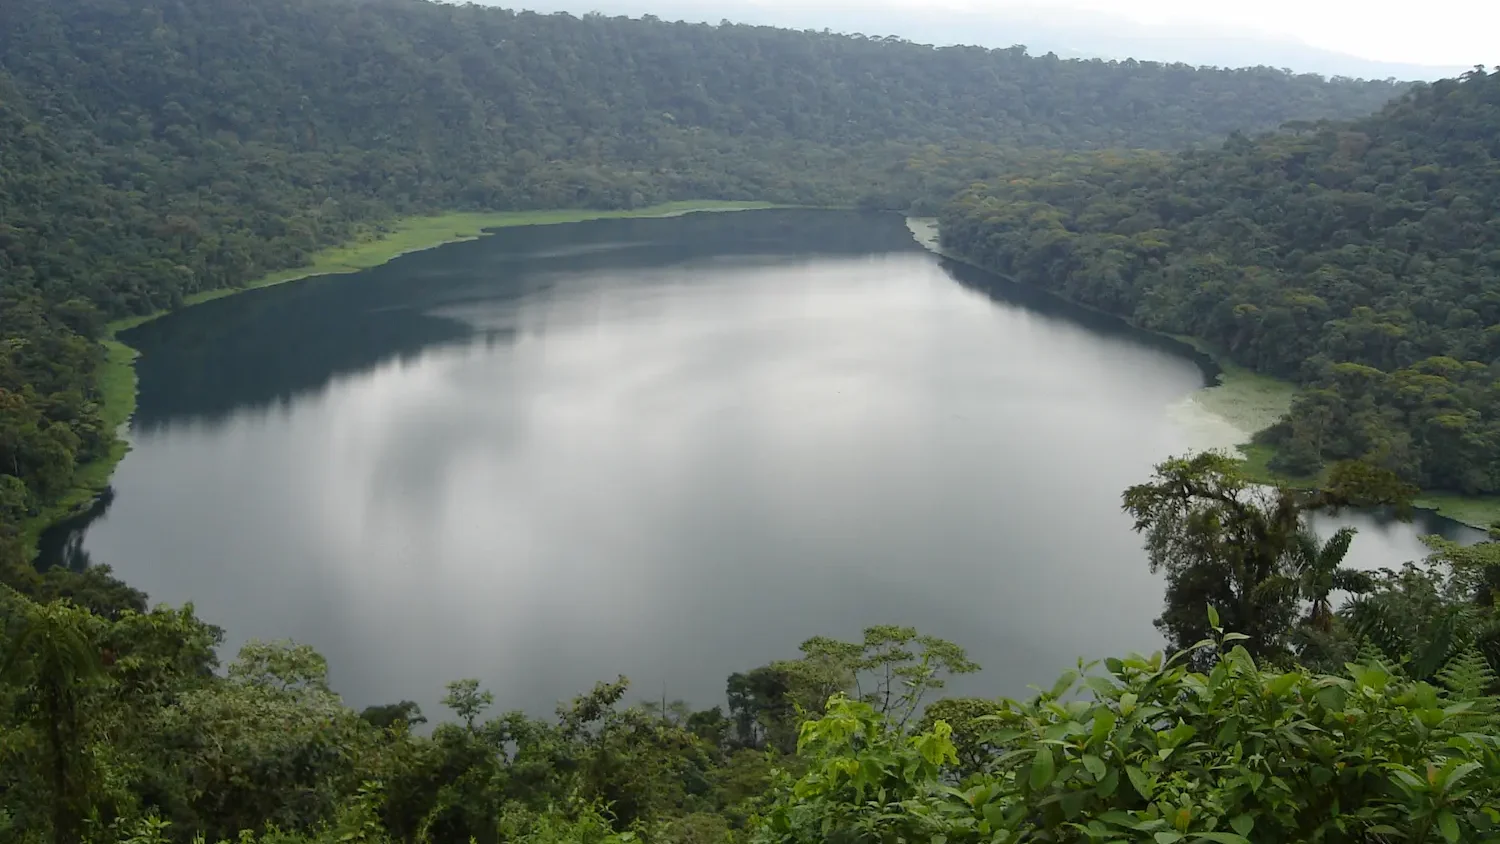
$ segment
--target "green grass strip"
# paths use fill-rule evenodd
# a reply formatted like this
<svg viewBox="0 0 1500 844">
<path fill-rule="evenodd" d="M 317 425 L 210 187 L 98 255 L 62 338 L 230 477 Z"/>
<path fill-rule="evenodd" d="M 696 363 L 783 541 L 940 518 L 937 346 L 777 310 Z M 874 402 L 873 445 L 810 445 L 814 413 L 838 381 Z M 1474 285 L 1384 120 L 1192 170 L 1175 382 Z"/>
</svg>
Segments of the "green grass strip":
<svg viewBox="0 0 1500 844">
<path fill-rule="evenodd" d="M 566 210 L 503 212 L 460 212 L 403 218 L 383 225 L 369 225 L 351 242 L 318 251 L 306 266 L 272 272 L 240 287 L 209 290 L 185 298 L 183 308 L 243 292 L 316 276 L 353 273 L 379 266 L 404 254 L 481 237 L 488 229 L 571 223 L 602 219 L 675 217 L 693 213 L 759 210 L 790 207 L 758 202 L 712 201 L 682 201 L 630 210 Z M 135 411 L 137 396 L 136 351 L 115 338 L 118 333 L 141 325 L 167 314 L 165 310 L 110 322 L 104 342 L 106 358 L 97 375 L 101 416 L 106 425 L 120 433 L 108 454 L 77 466 L 69 493 L 22 525 L 22 541 L 34 556 L 41 532 L 87 507 L 107 487 L 115 469 L 130 448 L 123 429 Z"/>
</svg>

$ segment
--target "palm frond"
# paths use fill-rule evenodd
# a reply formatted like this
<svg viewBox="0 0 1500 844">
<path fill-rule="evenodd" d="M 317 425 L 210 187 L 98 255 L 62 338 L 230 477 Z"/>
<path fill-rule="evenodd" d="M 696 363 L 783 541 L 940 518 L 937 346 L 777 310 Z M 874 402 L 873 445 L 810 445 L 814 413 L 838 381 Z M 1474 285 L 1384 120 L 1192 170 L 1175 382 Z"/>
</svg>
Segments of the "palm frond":
<svg viewBox="0 0 1500 844">
<path fill-rule="evenodd" d="M 1332 573 L 1332 585 L 1334 589 L 1343 591 L 1358 595 L 1374 591 L 1377 585 L 1374 577 L 1368 572 L 1353 569 L 1339 568 Z"/>
<path fill-rule="evenodd" d="M 1326 570 L 1333 570 L 1341 566 L 1345 557 L 1357 532 L 1355 528 L 1345 527 L 1338 530 L 1322 547 L 1318 554 L 1319 565 Z"/>
<path fill-rule="evenodd" d="M 1398 663 L 1410 652 L 1411 642 L 1405 632 L 1398 614 L 1394 608 L 1378 597 L 1370 596 L 1360 596 L 1351 600 L 1341 611 L 1354 634 L 1377 648 L 1389 663 Z"/>
<path fill-rule="evenodd" d="M 1295 598 L 1300 589 L 1299 581 L 1289 576 L 1277 574 L 1267 578 L 1256 584 L 1251 591 L 1251 597 L 1258 602 L 1286 598 Z"/>
<path fill-rule="evenodd" d="M 1413 655 L 1411 666 L 1412 675 L 1419 680 L 1433 678 L 1456 653 L 1462 649 L 1458 639 L 1461 628 L 1460 620 L 1461 612 L 1451 611 L 1442 615 L 1434 626 L 1428 633 L 1426 640 Z"/>
</svg>

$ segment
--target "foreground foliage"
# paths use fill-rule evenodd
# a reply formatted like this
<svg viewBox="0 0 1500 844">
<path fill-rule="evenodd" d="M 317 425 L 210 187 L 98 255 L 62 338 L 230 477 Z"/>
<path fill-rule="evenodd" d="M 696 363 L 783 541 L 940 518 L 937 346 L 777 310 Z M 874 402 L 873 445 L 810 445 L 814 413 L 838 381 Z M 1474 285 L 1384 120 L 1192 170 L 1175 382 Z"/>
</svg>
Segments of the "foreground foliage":
<svg viewBox="0 0 1500 844">
<path fill-rule="evenodd" d="M 1168 582 L 1163 631 L 1184 643 L 1173 657 L 1106 659 L 1102 675 L 1082 666 L 1030 701 L 939 697 L 949 679 L 979 670 L 959 645 L 898 625 L 875 625 L 852 641 L 817 635 L 802 644 L 801 655 L 729 677 L 726 710 L 667 703 L 627 705 L 628 681 L 601 683 L 544 718 L 491 711 L 495 698 L 474 679 L 451 682 L 443 704 L 457 716 L 423 733 L 424 714 L 407 700 L 354 713 L 330 689 L 322 656 L 293 643 L 249 643 L 222 672 L 216 671 L 220 632 L 186 608 L 144 610 L 140 596 L 95 569 L 74 601 L 0 592 L 0 833 L 23 844 L 181 844 L 198 839 L 249 844 L 591 842 L 662 844 L 927 841 L 1048 842 L 1497 841 L 1500 630 L 1500 541 L 1465 547 L 1434 540 L 1431 558 L 1396 571 L 1366 573 L 1357 594 L 1339 604 L 1331 584 L 1356 581 L 1339 563 L 1356 536 L 1345 530 L 1324 541 L 1309 534 L 1310 512 L 1410 491 L 1383 473 L 1350 465 L 1318 492 L 1255 491 L 1221 455 L 1167 461 L 1124 496 Z"/>
<path fill-rule="evenodd" d="M 870 627 L 858 641 L 809 638 L 800 656 L 729 677 L 726 710 L 626 704 L 626 680 L 603 683 L 544 718 L 488 712 L 494 700 L 474 679 L 454 682 L 445 701 L 459 720 L 433 725 L 408 701 L 353 712 L 330 690 L 322 657 L 295 643 L 251 643 L 219 673 L 220 632 L 188 608 L 156 608 L 101 567 L 78 573 L 30 569 L 23 526 L 67 495 L 80 465 L 115 448 L 98 381 L 108 318 L 152 312 L 304 262 L 320 247 L 377 234 L 390 218 L 450 208 L 630 207 L 692 197 L 926 209 L 977 179 L 943 219 L 948 245 L 978 260 L 1158 328 L 1210 338 L 1244 362 L 1307 384 L 1289 420 L 1271 433 L 1283 469 L 1313 471 L 1326 459 L 1355 457 L 1421 484 L 1484 492 L 1500 485 L 1495 395 L 1495 170 L 1499 76 L 1477 73 L 1417 90 L 1376 117 L 1349 124 L 1294 123 L 1282 134 L 1173 158 L 1157 151 L 1076 157 L 1062 150 L 1181 147 L 1290 120 L 1363 115 L 1397 91 L 1394 85 L 1129 62 L 1106 63 L 758 28 L 548 16 L 401 0 L 46 0 L 0 13 L 0 570 L 14 589 L 0 589 L 0 839 L 30 844 L 447 842 L 1154 841 L 1495 841 L 1499 545 L 1436 546 L 1429 561 L 1359 579 L 1340 565 L 1352 537 L 1313 538 L 1307 512 L 1410 495 L 1368 467 L 1340 465 L 1318 492 L 1254 491 L 1216 456 L 1167 463 L 1124 499 L 1169 585 L 1162 627 L 1184 650 L 1176 656 L 1105 661 L 1106 675 L 1074 672 L 1031 702 L 933 698 L 948 677 L 978 670 L 959 646 L 900 626 Z"/>
<path fill-rule="evenodd" d="M 1219 844 L 1376 841 L 1447 842 L 1500 840 L 1500 749 L 1492 698 L 1401 680 L 1380 663 L 1351 663 L 1342 675 L 1268 671 L 1223 632 L 1201 646 L 1224 653 L 1206 674 L 1189 670 L 1195 651 L 1108 661 L 1105 676 L 1073 671 L 1032 702 L 1005 701 L 986 719 L 989 754 L 980 771 L 961 777 L 950 726 L 941 721 L 921 736 L 905 736 L 866 705 L 837 698 L 824 718 L 803 724 L 800 747 L 809 771 L 799 778 L 782 775 L 776 800 L 755 840 L 769 844 L 894 841 L 1007 842 L 1215 842 Z M 1067 693 L 1082 682 L 1084 696 L 1070 701 Z"/>
</svg>

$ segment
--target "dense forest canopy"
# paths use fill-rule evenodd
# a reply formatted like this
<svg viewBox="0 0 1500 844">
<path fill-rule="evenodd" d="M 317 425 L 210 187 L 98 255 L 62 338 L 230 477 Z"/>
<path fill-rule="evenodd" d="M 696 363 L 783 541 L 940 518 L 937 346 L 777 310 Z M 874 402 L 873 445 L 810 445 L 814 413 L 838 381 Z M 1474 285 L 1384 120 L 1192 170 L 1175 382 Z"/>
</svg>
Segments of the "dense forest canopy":
<svg viewBox="0 0 1500 844">
<path fill-rule="evenodd" d="M 947 210 L 944 236 L 973 258 L 1158 327 L 1210 337 L 1250 364 L 1313 384 L 1277 436 L 1289 461 L 1356 454 L 1417 479 L 1483 489 L 1496 480 L 1493 408 L 1499 77 L 1480 74 L 1418 90 L 1372 119 L 1336 124 L 1379 108 L 1398 86 L 1252 70 L 1099 62 L 761 28 L 550 16 L 405 0 L 43 0 L 0 7 L 0 574 L 0 839 L 35 844 L 450 842 L 985 842 L 1495 841 L 1500 822 L 1494 667 L 1500 663 L 1500 542 L 1465 549 L 1439 542 L 1427 563 L 1364 577 L 1341 566 L 1351 535 L 1320 541 L 1307 526 L 1313 512 L 1354 504 L 1404 504 L 1411 487 L 1369 464 L 1340 464 L 1318 492 L 1255 489 L 1220 455 L 1172 461 L 1122 499 L 1169 589 L 1160 625 L 1178 655 L 1110 660 L 1027 701 L 940 700 L 944 677 L 978 670 L 959 646 L 900 626 L 871 627 L 856 641 L 811 637 L 799 655 L 728 677 L 725 707 L 626 706 L 627 681 L 605 682 L 543 718 L 488 712 L 493 698 L 473 679 L 452 682 L 444 702 L 458 720 L 432 727 L 409 701 L 352 712 L 330 690 L 326 663 L 308 646 L 253 642 L 219 670 L 220 631 L 185 608 L 156 607 L 103 569 L 34 571 L 19 528 L 73 485 L 78 465 L 111 449 L 97 380 L 107 319 L 172 307 L 194 292 L 240 285 L 403 215 L 456 208 L 633 207 L 680 197 L 926 208 L 982 178 Z M 1287 133 L 1173 157 L 1166 153 L 1291 122 Z"/>
<path fill-rule="evenodd" d="M 112 436 L 99 419 L 94 378 L 102 319 L 172 307 L 194 292 L 242 284 L 398 215 L 457 208 L 634 207 L 671 199 L 723 198 L 904 208 L 915 200 L 936 201 L 1015 157 L 1019 148 L 1179 147 L 1294 119 L 1359 115 L 1398 91 L 1394 83 L 1300 76 L 1270 69 L 1220 70 L 1135 62 L 1066 61 L 1021 50 L 936 49 L 889 39 L 588 16 L 581 18 L 402 0 L 43 0 L 0 8 L 0 304 L 4 317 L 0 400 L 9 408 L 0 442 L 0 512 L 10 528 L 67 489 L 74 466 L 104 454 Z"/>
<path fill-rule="evenodd" d="M 1351 122 L 1292 122 L 1278 133 L 1256 138 L 1236 133 L 1218 150 L 1166 155 L 1076 157 L 1053 168 L 995 180 L 967 191 L 950 205 L 942 219 L 945 244 L 981 263 L 1161 330 L 1207 339 L 1242 364 L 1304 384 L 1288 419 L 1265 434 L 1279 449 L 1274 465 L 1297 474 L 1313 473 L 1328 459 L 1361 458 L 1426 486 L 1479 494 L 1500 492 L 1500 74 L 1479 70 L 1414 91 L 1373 116 Z"/>
</svg>

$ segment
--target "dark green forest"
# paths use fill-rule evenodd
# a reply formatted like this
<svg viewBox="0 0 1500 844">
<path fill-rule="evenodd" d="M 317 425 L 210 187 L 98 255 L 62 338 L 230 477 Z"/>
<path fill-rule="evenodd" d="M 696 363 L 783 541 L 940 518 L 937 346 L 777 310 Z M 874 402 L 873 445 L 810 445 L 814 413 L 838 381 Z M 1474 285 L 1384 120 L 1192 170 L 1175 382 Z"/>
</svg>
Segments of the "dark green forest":
<svg viewBox="0 0 1500 844">
<path fill-rule="evenodd" d="M 1306 842 L 1479 842 L 1500 840 L 1500 710 L 1494 665 L 1500 664 L 1500 540 L 1469 547 L 1434 540 L 1431 559 L 1379 574 L 1345 568 L 1352 530 L 1322 541 L 1308 528 L 1309 515 L 1345 506 L 1402 505 L 1411 487 L 1368 465 L 1342 464 L 1323 490 L 1302 492 L 1251 485 L 1227 457 L 1211 453 L 1167 463 L 1121 498 L 1168 588 L 1160 625 L 1172 651 L 1077 666 L 1027 701 L 942 697 L 946 679 L 979 670 L 959 645 L 901 626 L 873 626 L 852 642 L 814 635 L 797 656 L 729 676 L 723 705 L 697 711 L 681 703 L 631 704 L 626 678 L 600 684 L 544 717 L 490 711 L 494 697 L 475 680 L 456 680 L 447 687 L 449 719 L 427 730 L 426 715 L 408 701 L 350 711 L 329 687 L 327 663 L 305 644 L 250 642 L 222 668 L 215 654 L 221 633 L 187 608 L 155 608 L 96 568 L 68 583 L 70 601 L 42 602 L 0 586 L 0 835 L 17 842 L 340 844 L 344 842 L 501 842 L 615 844 L 1154 841 L 1283 844 Z"/>
<path fill-rule="evenodd" d="M 1139 62 L 1102 62 L 742 26 L 542 15 L 407 0 L 40 0 L 0 5 L 0 792 L 0 841 L 39 844 L 462 842 L 778 842 L 1444 842 L 1500 840 L 1499 541 L 1466 548 L 1434 541 L 1430 559 L 1378 574 L 1344 568 L 1352 532 L 1321 541 L 1307 527 L 1312 515 L 1351 506 L 1407 507 L 1418 483 L 1480 492 L 1500 483 L 1494 407 L 1500 77 L 1478 73 L 1429 87 Z M 75 485 L 77 469 L 113 449 L 99 378 L 109 321 L 175 307 L 196 292 L 242 285 L 406 216 L 453 210 L 638 207 L 675 199 L 734 199 L 931 212 L 943 206 L 945 241 L 976 261 L 1159 329 L 1210 339 L 1239 361 L 1307 385 L 1291 417 L 1268 434 L 1288 470 L 1331 464 L 1316 489 L 1255 487 L 1219 454 L 1169 461 L 1121 498 L 1168 590 L 1159 622 L 1169 651 L 1078 667 L 1028 701 L 943 698 L 944 679 L 979 670 L 960 646 L 901 626 L 873 626 L 854 642 L 813 635 L 796 656 L 729 676 L 722 707 L 632 703 L 627 679 L 599 683 L 546 718 L 490 711 L 494 698 L 473 679 L 449 684 L 443 724 L 404 700 L 352 712 L 330 688 L 325 660 L 306 645 L 255 642 L 220 663 L 221 631 L 188 608 L 156 607 L 101 565 L 78 572 L 33 569 L 24 530 Z"/>
<path fill-rule="evenodd" d="M 759 28 L 536 14 L 405 0 L 42 0 L 0 8 L 0 309 L 6 355 L 0 381 L 6 429 L 0 441 L 0 514 L 11 528 L 70 486 L 73 468 L 107 452 L 112 436 L 98 414 L 98 338 L 107 319 L 173 307 L 194 292 L 243 284 L 399 216 L 456 209 L 629 208 L 675 199 L 745 199 L 797 204 L 905 208 L 920 199 L 931 206 L 976 179 L 996 174 L 1024 148 L 1178 147 L 1211 141 L 1236 128 L 1269 128 L 1286 120 L 1365 114 L 1400 90 L 1394 83 L 1323 79 L 1268 69 L 1216 70 L 1133 62 L 1082 62 L 1027 56 L 1023 50 L 935 49 L 897 41 Z"/>
<path fill-rule="evenodd" d="M 1422 486 L 1471 494 L 1500 492 L 1500 178 L 1500 74 L 1479 70 L 1411 92 L 1373 116 L 1353 121 L 1296 121 L 1265 137 L 1234 134 L 1219 148 L 1172 155 L 1075 156 L 1053 162 L 1053 168 L 989 181 L 958 196 L 942 216 L 944 244 L 979 263 L 1166 332 L 1202 338 L 1240 364 L 1302 384 L 1289 418 L 1262 435 L 1277 451 L 1272 466 L 1294 475 L 1313 475 L 1328 461 L 1358 459 L 1387 468 Z"/>
</svg>

